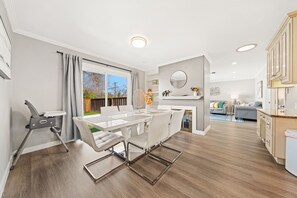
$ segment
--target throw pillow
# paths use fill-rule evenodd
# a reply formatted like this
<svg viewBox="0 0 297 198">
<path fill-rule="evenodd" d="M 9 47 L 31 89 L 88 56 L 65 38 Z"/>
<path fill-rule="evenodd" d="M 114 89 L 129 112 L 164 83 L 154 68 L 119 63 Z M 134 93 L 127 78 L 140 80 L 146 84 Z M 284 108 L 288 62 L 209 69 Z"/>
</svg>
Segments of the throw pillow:
<svg viewBox="0 0 297 198">
<path fill-rule="evenodd" d="M 223 107 L 225 103 L 224 101 L 220 101 L 218 107 L 219 108 L 223 108 Z"/>
<path fill-rule="evenodd" d="M 218 108 L 219 102 L 215 102 L 213 106 L 214 108 Z"/>
<path fill-rule="evenodd" d="M 210 108 L 213 108 L 214 106 L 214 102 L 211 102 L 210 104 Z"/>
</svg>

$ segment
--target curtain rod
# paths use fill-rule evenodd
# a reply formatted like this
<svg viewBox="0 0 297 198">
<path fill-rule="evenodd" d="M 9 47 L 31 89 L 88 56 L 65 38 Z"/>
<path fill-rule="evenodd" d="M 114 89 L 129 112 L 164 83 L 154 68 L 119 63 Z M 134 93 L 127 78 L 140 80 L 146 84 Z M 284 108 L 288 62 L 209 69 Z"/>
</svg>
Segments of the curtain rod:
<svg viewBox="0 0 297 198">
<path fill-rule="evenodd" d="M 132 73 L 132 71 L 127 69 L 112 65 L 111 65 L 97 61 L 91 60 L 92 59 L 82 58 L 83 60 L 99 64 L 106 65 L 104 66 L 115 68 L 121 70 L 127 71 L 131 73 Z M 65 53 L 63 52 L 58 51 L 56 52 L 63 55 Z"/>
</svg>

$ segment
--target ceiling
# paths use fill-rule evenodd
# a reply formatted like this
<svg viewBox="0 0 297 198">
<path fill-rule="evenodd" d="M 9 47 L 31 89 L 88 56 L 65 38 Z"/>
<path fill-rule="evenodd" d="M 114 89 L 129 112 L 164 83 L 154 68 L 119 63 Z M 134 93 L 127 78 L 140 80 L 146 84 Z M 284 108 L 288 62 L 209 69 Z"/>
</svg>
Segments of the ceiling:
<svg viewBox="0 0 297 198">
<path fill-rule="evenodd" d="M 222 81 L 254 78 L 257 73 L 266 65 L 266 57 L 265 48 L 271 39 L 288 12 L 297 10 L 297 0 L 223 0 L 140 0 L 111 0 L 107 1 L 97 0 L 53 0 L 49 1 L 31 0 L 4 0 L 13 28 L 15 32 L 90 54 L 101 58 L 147 71 L 156 71 L 158 66 L 202 55 L 207 55 L 211 62 L 211 71 L 215 71 L 216 75 L 211 75 L 211 81 Z M 130 38 L 136 35 L 142 35 L 149 39 L 148 46 L 142 49 L 133 48 L 130 43 Z M 249 52 L 237 53 L 235 49 L 250 42 L 258 44 L 257 48 Z M 231 64 L 237 62 L 236 66 Z"/>
</svg>

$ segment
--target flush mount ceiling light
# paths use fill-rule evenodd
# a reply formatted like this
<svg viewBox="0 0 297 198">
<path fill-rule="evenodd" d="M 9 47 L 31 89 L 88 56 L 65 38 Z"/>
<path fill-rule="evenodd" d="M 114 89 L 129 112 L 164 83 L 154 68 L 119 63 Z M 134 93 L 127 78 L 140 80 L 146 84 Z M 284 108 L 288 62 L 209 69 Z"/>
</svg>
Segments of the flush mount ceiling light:
<svg viewBox="0 0 297 198">
<path fill-rule="evenodd" d="M 236 62 L 232 62 L 232 65 L 236 65 L 238 63 Z"/>
<path fill-rule="evenodd" d="M 245 45 L 241 47 L 240 47 L 237 49 L 235 50 L 238 52 L 243 52 L 248 51 L 253 49 L 258 45 L 256 44 L 247 44 L 249 45 Z"/>
<path fill-rule="evenodd" d="M 138 36 L 134 36 L 136 37 L 132 37 L 131 40 L 131 45 L 136 48 L 142 48 L 146 46 L 147 45 L 147 41 L 144 37 Z"/>
</svg>

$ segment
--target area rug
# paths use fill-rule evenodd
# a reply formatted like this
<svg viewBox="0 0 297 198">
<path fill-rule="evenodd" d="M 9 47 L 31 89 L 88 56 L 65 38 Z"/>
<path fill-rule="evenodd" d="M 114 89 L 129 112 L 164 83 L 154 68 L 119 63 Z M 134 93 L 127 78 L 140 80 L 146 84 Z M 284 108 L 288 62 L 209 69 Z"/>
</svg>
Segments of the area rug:
<svg viewBox="0 0 297 198">
<path fill-rule="evenodd" d="M 209 116 L 211 120 L 227 121 L 232 122 L 236 122 L 240 123 L 244 122 L 244 120 L 239 118 L 240 119 L 235 119 L 235 116 L 233 115 L 228 115 L 214 114 L 210 114 L 210 116 Z"/>
</svg>

